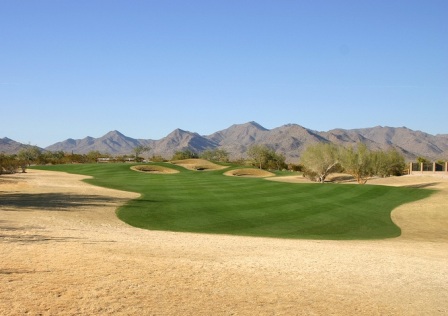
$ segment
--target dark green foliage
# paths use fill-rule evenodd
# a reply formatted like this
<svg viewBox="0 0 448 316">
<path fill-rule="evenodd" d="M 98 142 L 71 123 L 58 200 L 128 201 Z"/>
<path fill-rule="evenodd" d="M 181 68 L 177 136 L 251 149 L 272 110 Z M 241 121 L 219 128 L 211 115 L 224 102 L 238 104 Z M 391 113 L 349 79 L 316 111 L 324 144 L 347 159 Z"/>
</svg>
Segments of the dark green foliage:
<svg viewBox="0 0 448 316">
<path fill-rule="evenodd" d="M 141 193 L 141 197 L 131 201 L 117 211 L 118 217 L 131 225 L 146 229 L 157 230 L 286 238 L 319 239 L 375 239 L 396 237 L 400 235 L 400 230 L 391 220 L 390 213 L 397 206 L 427 197 L 433 192 L 427 189 L 403 188 L 367 185 L 363 186 L 354 185 L 320 184 L 297 184 L 273 182 L 255 178 L 227 177 L 221 174 L 227 170 L 202 172 L 190 171 L 178 166 L 170 164 L 157 163 L 181 171 L 177 174 L 167 175 L 156 175 L 130 171 L 130 164 L 80 165 L 72 165 L 41 167 L 47 169 L 90 175 L 95 178 L 86 181 L 93 184 L 123 190 Z"/>
<path fill-rule="evenodd" d="M 2 153 L 0 153 L 0 174 L 5 173 L 13 173 L 17 172 L 18 168 L 20 167 L 21 163 L 19 160 L 16 155 L 6 155 Z"/>
<path fill-rule="evenodd" d="M 287 164 L 285 163 L 286 157 L 282 154 L 278 154 L 272 149 L 265 145 L 253 145 L 248 149 L 247 154 L 251 160 L 253 165 L 260 169 L 275 170 L 281 170 L 287 168 Z"/>
<path fill-rule="evenodd" d="M 171 160 L 173 161 L 177 160 L 181 160 L 194 158 L 198 158 L 198 154 L 188 149 L 186 149 L 182 151 L 176 151 Z"/>
<path fill-rule="evenodd" d="M 226 151 L 222 149 L 207 149 L 201 153 L 200 158 L 211 161 L 224 162 L 228 162 L 229 160 L 229 153 Z"/>
</svg>

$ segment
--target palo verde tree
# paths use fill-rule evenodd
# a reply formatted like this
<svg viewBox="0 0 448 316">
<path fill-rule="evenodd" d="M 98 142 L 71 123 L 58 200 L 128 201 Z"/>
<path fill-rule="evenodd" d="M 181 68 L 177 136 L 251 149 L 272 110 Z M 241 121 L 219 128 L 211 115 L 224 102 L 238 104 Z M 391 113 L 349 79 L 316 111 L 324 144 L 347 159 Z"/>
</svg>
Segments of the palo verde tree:
<svg viewBox="0 0 448 316">
<path fill-rule="evenodd" d="M 356 179 L 359 184 L 364 184 L 367 182 L 368 178 L 374 175 L 373 160 L 374 162 L 374 154 L 366 145 L 362 143 L 358 143 L 356 147 L 350 147 L 344 150 L 341 156 L 342 164 L 346 172 L 350 174 Z"/>
<path fill-rule="evenodd" d="M 405 159 L 397 150 L 391 149 L 386 151 L 376 150 L 370 150 L 364 143 L 358 143 L 357 146 L 346 148 L 329 143 L 318 143 L 308 147 L 301 156 L 301 163 L 304 167 L 304 175 L 313 180 L 324 182 L 326 177 L 333 172 L 343 171 L 350 174 L 356 179 L 359 184 L 365 184 L 370 176 L 378 176 L 382 177 L 402 175 L 405 168 Z"/>
<path fill-rule="evenodd" d="M 189 159 L 198 158 L 198 156 L 196 153 L 189 149 L 187 149 L 180 151 L 176 151 L 173 156 L 171 160 L 175 161 L 176 160 L 180 160 Z"/>
<path fill-rule="evenodd" d="M 283 154 L 279 154 L 274 151 L 275 150 L 271 150 L 268 152 L 267 165 L 268 169 L 274 169 L 279 170 L 288 168 L 287 167 L 286 161 L 285 163 L 286 158 Z"/>
<path fill-rule="evenodd" d="M 279 170 L 283 168 L 286 168 L 285 159 L 284 155 L 278 154 L 272 149 L 265 145 L 253 145 L 248 149 L 247 153 L 248 157 L 252 160 L 252 163 L 260 169 L 275 169 Z"/>
<path fill-rule="evenodd" d="M 29 166 L 33 163 L 36 163 L 42 154 L 40 148 L 36 146 L 28 146 L 25 148 L 20 150 L 17 156 L 19 160 L 21 160 L 25 166 Z"/>
<path fill-rule="evenodd" d="M 403 175 L 406 165 L 405 158 L 394 148 L 384 151 L 379 150 L 377 151 L 373 151 L 371 159 L 372 167 L 372 173 L 377 176 L 382 177 L 395 176 L 399 176 Z"/>
<path fill-rule="evenodd" d="M 216 149 L 208 149 L 204 151 L 200 154 L 200 158 L 211 161 L 228 162 L 229 160 L 229 154 L 226 150 L 222 149 L 214 148 Z"/>
<path fill-rule="evenodd" d="M 253 145 L 248 149 L 247 154 L 248 156 L 259 169 L 263 169 L 263 167 L 267 162 L 267 158 L 269 150 L 269 148 L 265 145 Z"/>
<path fill-rule="evenodd" d="M 305 170 L 304 174 L 308 177 L 319 182 L 323 183 L 329 174 L 336 172 L 340 170 L 340 154 L 341 148 L 333 144 L 329 143 L 316 143 L 316 144 L 308 146 L 302 154 L 300 158 L 300 163 L 305 166 Z"/>
</svg>

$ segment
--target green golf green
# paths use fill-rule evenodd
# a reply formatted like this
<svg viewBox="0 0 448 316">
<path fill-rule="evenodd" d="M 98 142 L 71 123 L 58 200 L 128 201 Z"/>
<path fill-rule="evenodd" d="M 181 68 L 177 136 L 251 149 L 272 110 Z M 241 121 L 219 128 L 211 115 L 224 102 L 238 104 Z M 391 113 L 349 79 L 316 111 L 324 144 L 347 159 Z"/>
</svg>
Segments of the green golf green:
<svg viewBox="0 0 448 316">
<path fill-rule="evenodd" d="M 226 169 L 213 171 L 192 171 L 179 166 L 167 163 L 152 164 L 180 171 L 174 174 L 156 174 L 132 171 L 129 164 L 103 164 L 46 166 L 37 168 L 94 176 L 86 182 L 99 186 L 140 193 L 141 197 L 131 201 L 117 210 L 118 218 L 133 226 L 145 229 L 156 230 L 284 238 L 319 239 L 378 239 L 396 237 L 402 232 L 391 220 L 391 211 L 399 205 L 427 197 L 434 191 L 426 189 L 348 184 L 300 184 L 273 182 L 258 178 L 229 177 L 222 174 L 236 166 L 230 166 Z"/>
</svg>

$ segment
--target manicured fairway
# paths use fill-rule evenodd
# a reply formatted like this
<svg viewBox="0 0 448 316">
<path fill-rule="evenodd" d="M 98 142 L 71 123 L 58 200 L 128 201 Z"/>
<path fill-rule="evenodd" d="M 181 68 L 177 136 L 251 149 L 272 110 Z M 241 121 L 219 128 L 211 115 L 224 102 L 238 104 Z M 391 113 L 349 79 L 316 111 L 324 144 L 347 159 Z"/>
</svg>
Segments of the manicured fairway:
<svg viewBox="0 0 448 316">
<path fill-rule="evenodd" d="M 145 229 L 173 231 L 287 238 L 326 239 L 371 239 L 395 237 L 400 235 L 400 230 L 391 220 L 390 215 L 392 210 L 399 205 L 427 197 L 433 192 L 427 189 L 401 188 L 369 185 L 307 184 L 296 184 L 275 182 L 257 178 L 226 177 L 222 174 L 229 169 L 214 171 L 190 171 L 178 166 L 159 163 L 181 172 L 176 174 L 148 174 L 130 170 L 130 164 L 72 165 L 38 167 L 42 169 L 63 171 L 94 176 L 86 182 L 96 185 L 141 193 L 141 197 L 128 203 L 117 211 L 118 217 L 128 224 Z"/>
</svg>

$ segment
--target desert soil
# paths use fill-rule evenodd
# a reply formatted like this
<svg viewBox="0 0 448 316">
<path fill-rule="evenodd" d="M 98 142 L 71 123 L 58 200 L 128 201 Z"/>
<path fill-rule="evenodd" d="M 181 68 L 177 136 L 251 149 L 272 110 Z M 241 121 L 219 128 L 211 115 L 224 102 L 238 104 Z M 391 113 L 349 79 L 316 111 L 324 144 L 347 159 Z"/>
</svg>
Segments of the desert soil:
<svg viewBox="0 0 448 316">
<path fill-rule="evenodd" d="M 392 212 L 393 219 L 403 230 L 402 236 L 394 239 L 370 241 L 335 241 L 289 240 L 149 231 L 130 227 L 116 218 L 115 209 L 137 194 L 95 187 L 82 182 L 87 177 L 55 172 L 29 170 L 27 174 L 0 175 L 0 315 L 272 315 L 448 315 L 448 180 L 427 177 L 406 177 L 377 180 L 378 184 L 423 186 L 437 191 L 427 199 L 401 206 Z"/>
</svg>

